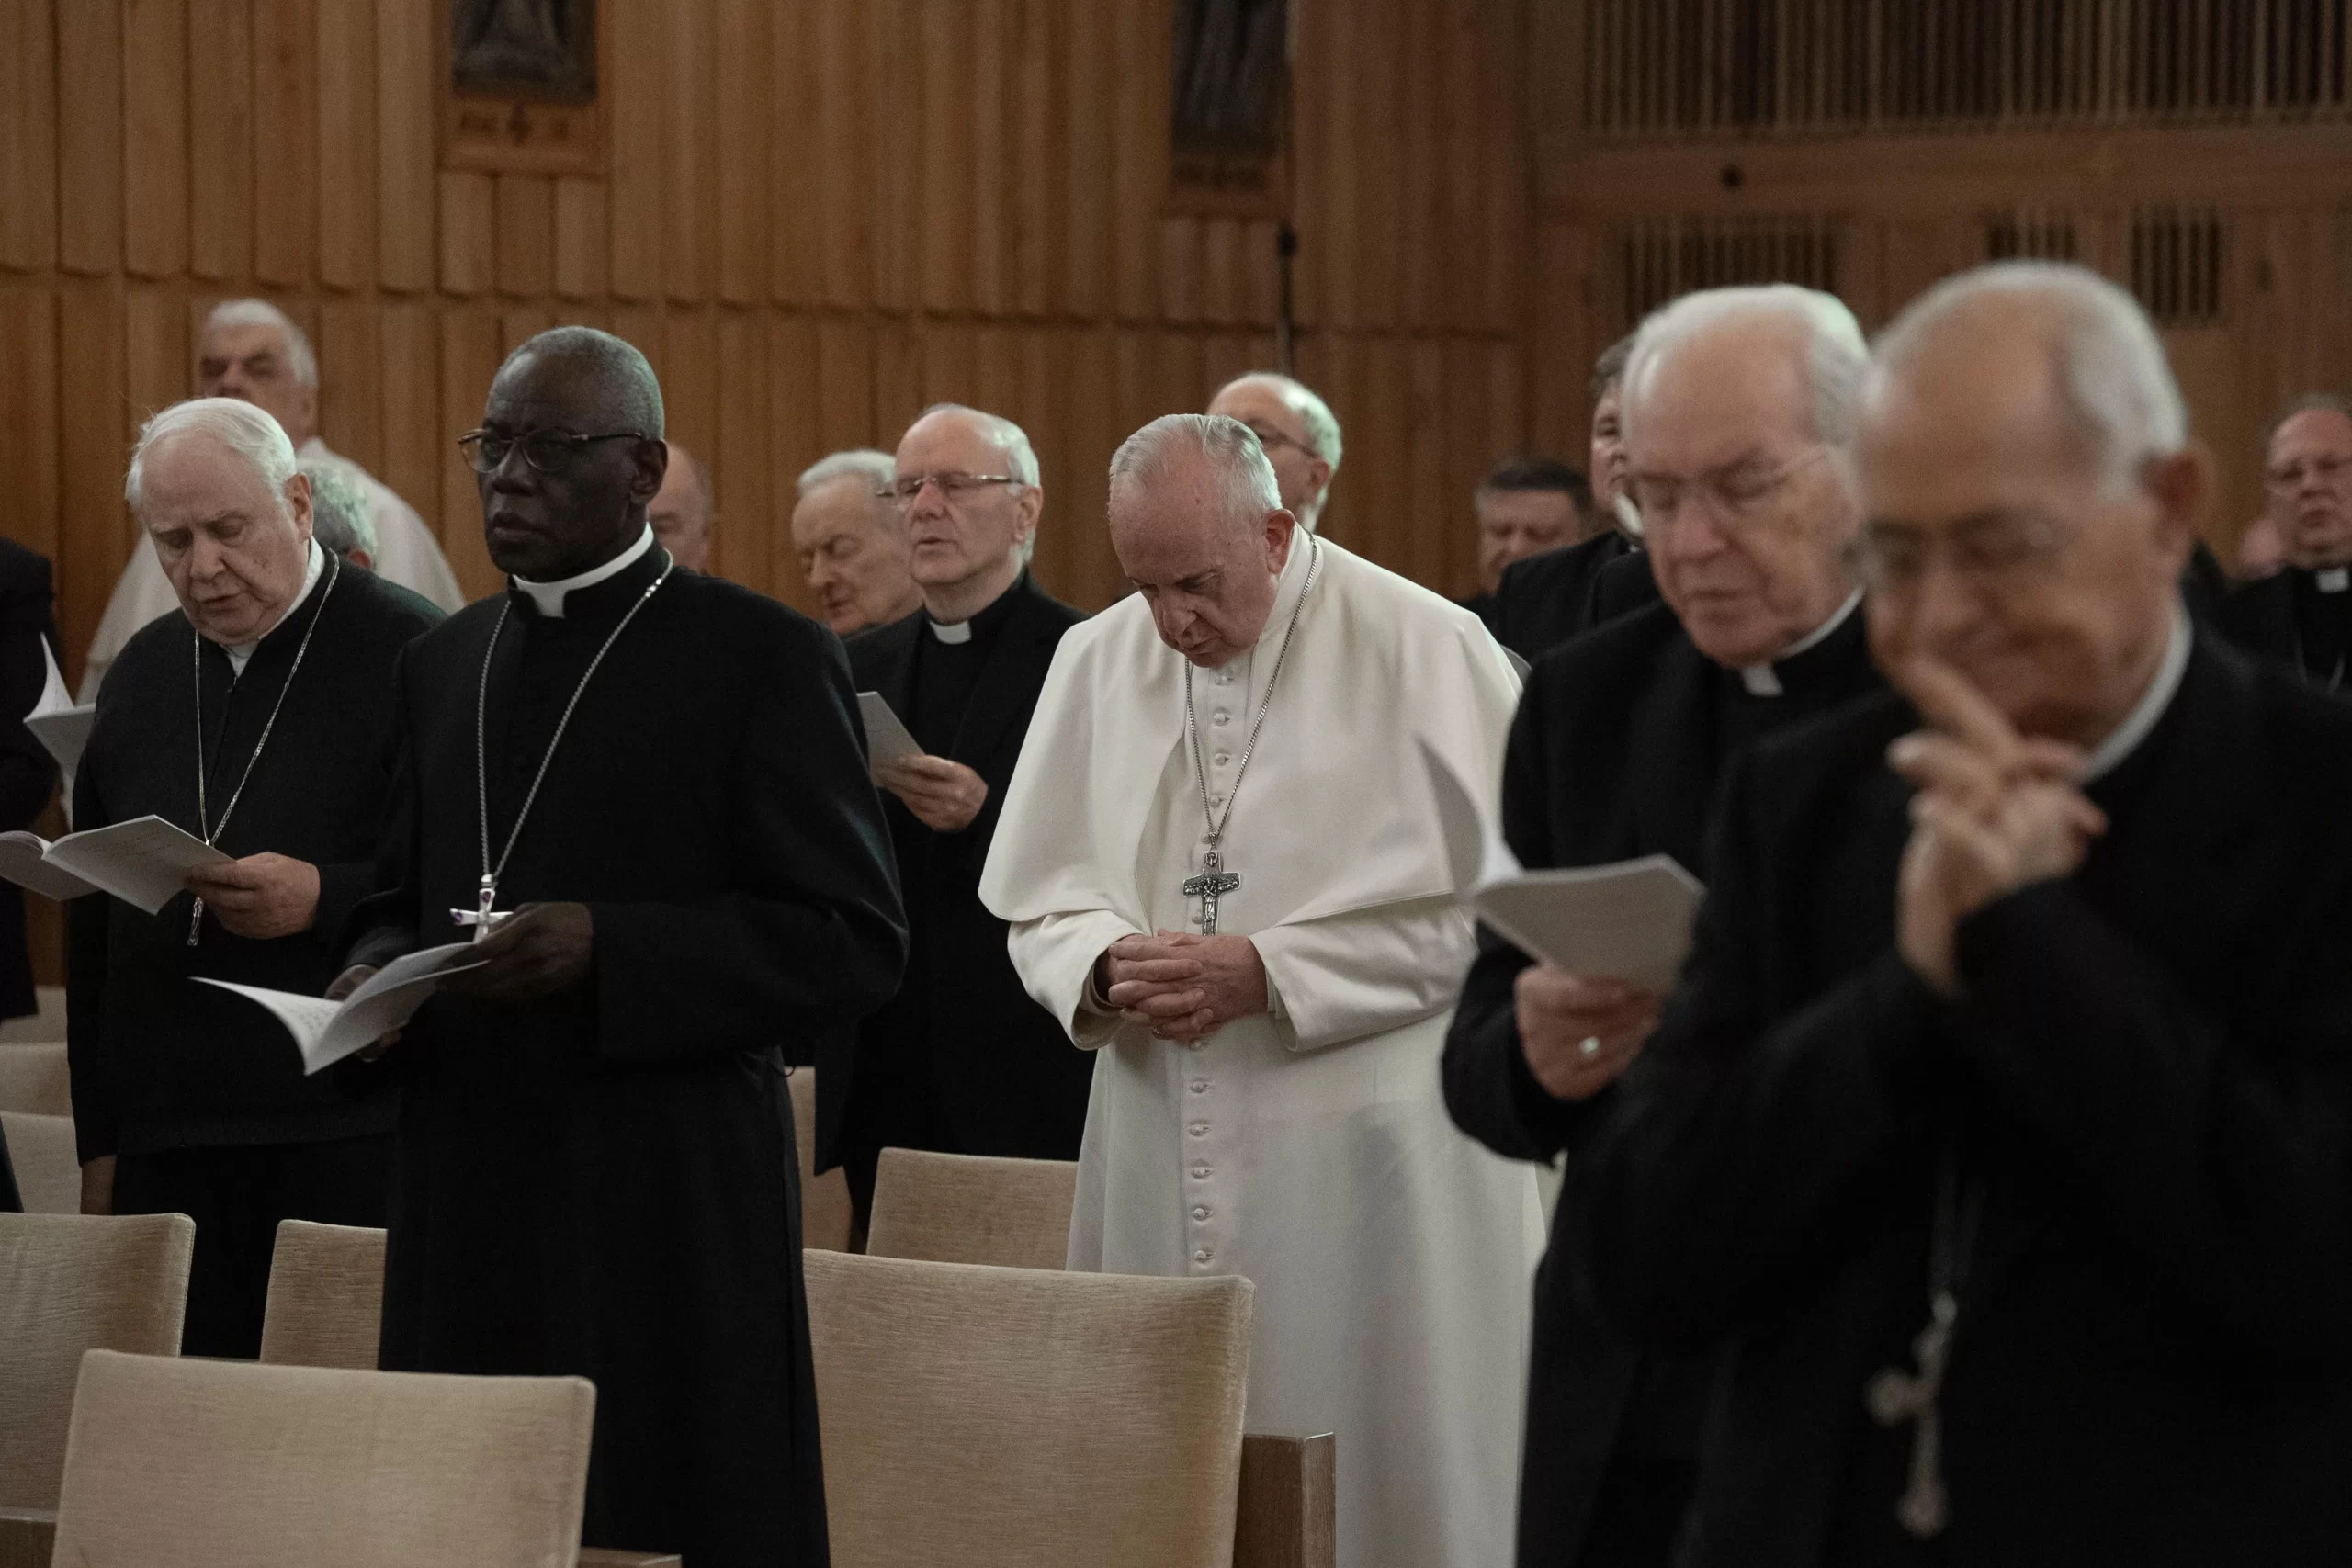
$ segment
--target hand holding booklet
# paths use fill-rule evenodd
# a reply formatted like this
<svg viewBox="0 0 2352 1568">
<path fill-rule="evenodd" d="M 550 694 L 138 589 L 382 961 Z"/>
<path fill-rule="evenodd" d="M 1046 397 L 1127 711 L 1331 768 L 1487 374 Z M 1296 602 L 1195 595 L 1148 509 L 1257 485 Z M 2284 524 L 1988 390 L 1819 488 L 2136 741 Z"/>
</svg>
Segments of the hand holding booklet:
<svg viewBox="0 0 2352 1568">
<path fill-rule="evenodd" d="M 923 754 L 923 750 L 881 694 L 873 691 L 857 693 L 862 720 L 867 739 L 870 768 Z"/>
<path fill-rule="evenodd" d="M 151 815 L 46 841 L 28 830 L 0 834 L 0 876 L 56 899 L 70 899 L 95 891 L 109 893 L 152 915 L 185 888 L 186 874 L 197 866 L 226 863 L 232 858 L 164 818 Z"/>
<path fill-rule="evenodd" d="M 1468 786 L 1447 762 L 1423 743 L 1423 753 L 1445 839 L 1448 863 L 1460 897 L 1479 919 L 1524 951 L 1542 960 L 1581 976 L 1618 979 L 1660 995 L 1671 989 L 1688 953 L 1703 886 L 1669 855 L 1656 854 L 1600 866 L 1525 871 L 1488 824 Z"/>
<path fill-rule="evenodd" d="M 422 950 L 390 962 L 340 1002 L 215 979 L 198 981 L 243 996 L 268 1010 L 284 1026 L 302 1055 L 305 1075 L 315 1073 L 369 1045 L 407 1022 L 425 999 L 450 976 L 483 965 L 472 943 L 459 942 Z"/>
</svg>

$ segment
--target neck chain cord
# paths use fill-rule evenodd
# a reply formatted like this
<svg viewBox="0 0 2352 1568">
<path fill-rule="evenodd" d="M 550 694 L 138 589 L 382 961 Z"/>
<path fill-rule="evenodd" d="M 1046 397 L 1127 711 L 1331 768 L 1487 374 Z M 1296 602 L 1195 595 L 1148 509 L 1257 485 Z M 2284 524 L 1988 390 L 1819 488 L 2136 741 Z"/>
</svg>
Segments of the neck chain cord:
<svg viewBox="0 0 2352 1568">
<path fill-rule="evenodd" d="M 1319 564 L 1319 538 L 1309 534 L 1310 552 L 1302 587 L 1286 628 L 1285 635 L 1242 753 L 1222 816 L 1212 813 L 1202 750 L 1199 743 L 1193 691 L 1193 666 L 1187 661 L 1184 673 L 1186 732 L 1196 772 L 1213 869 L 1219 844 L 1238 799 L 1238 790 L 1271 708 L 1272 699 Z"/>
<path fill-rule="evenodd" d="M 564 708 L 496 862 L 492 860 L 486 757 L 486 717 L 488 683 L 495 649 L 512 609 L 511 595 L 503 605 L 483 659 L 478 690 L 477 718 L 477 780 L 481 864 L 481 913 L 488 915 L 497 886 L 576 707 L 602 661 L 634 618 L 666 581 L 676 564 L 673 561 L 666 565 L 615 626 L 591 661 Z"/>
<path fill-rule="evenodd" d="M 289 670 L 218 825 L 209 822 L 208 773 L 204 756 L 205 732 L 201 702 L 201 650 L 204 639 L 191 628 L 197 737 L 197 778 L 199 835 L 205 844 L 212 847 L 223 834 L 260 758 L 270 739 L 288 692 L 302 664 L 339 576 L 343 558 L 330 552 L 333 564 L 319 603 L 304 630 Z M 202 898 L 194 901 L 187 945 L 197 946 L 204 910 Z"/>
</svg>

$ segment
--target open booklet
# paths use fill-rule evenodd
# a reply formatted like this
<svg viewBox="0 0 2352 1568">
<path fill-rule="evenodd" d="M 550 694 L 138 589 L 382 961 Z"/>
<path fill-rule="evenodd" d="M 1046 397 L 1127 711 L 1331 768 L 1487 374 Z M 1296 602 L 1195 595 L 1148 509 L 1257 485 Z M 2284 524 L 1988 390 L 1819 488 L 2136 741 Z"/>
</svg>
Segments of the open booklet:
<svg viewBox="0 0 2352 1568">
<path fill-rule="evenodd" d="M 1657 854 L 1595 867 L 1525 871 L 1487 821 L 1468 786 L 1452 766 L 1423 742 L 1421 748 L 1444 835 L 1449 867 L 1459 896 L 1479 919 L 1528 953 L 1579 975 L 1611 977 L 1660 994 L 1671 989 L 1688 953 L 1703 886 L 1671 856 Z"/>
<path fill-rule="evenodd" d="M 266 1008 L 282 1023 L 301 1053 L 306 1075 L 318 1072 L 404 1025 L 431 993 L 449 976 L 483 965 L 472 944 L 461 942 L 424 949 L 392 961 L 341 1001 L 200 977 L 199 982 L 238 994 Z"/>
<path fill-rule="evenodd" d="M 62 901 L 96 891 L 109 893 L 152 915 L 183 890 L 187 873 L 200 865 L 227 863 L 231 857 L 162 818 L 151 815 L 46 841 L 28 830 L 0 834 L 0 877 Z"/>
<path fill-rule="evenodd" d="M 868 747 L 870 767 L 923 754 L 923 750 L 881 694 L 876 692 L 862 692 L 857 694 Z"/>
</svg>

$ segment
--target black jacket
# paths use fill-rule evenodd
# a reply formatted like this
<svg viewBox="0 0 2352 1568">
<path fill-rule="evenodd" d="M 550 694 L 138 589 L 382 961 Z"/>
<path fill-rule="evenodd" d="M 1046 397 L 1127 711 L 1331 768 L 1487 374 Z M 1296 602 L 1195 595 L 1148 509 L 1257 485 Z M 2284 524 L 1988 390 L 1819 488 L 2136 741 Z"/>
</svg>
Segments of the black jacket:
<svg viewBox="0 0 2352 1568">
<path fill-rule="evenodd" d="M 854 1083 L 856 1055 L 919 1042 L 930 1058 L 940 1101 L 967 1153 L 1069 1160 L 1077 1157 L 1093 1064 L 1091 1054 L 1074 1050 L 1060 1024 L 1029 997 L 1007 952 L 1007 926 L 981 905 L 978 885 L 1035 707 L 1061 636 L 1084 615 L 1046 595 L 1024 572 L 974 684 L 959 731 L 945 754 L 977 771 L 988 784 L 988 798 L 975 820 L 958 834 L 935 833 L 886 792 L 885 807 L 912 925 L 907 985 L 855 1032 L 830 1035 L 820 1049 L 817 1168 L 838 1163 L 841 1132 Z M 914 722 L 912 682 L 927 615 L 921 612 L 856 636 L 848 646 L 857 688 L 876 692 L 910 725 Z"/>
<path fill-rule="evenodd" d="M 55 647 L 51 567 L 48 559 L 10 540 L 0 539 L 0 832 L 28 828 L 46 807 L 57 783 L 58 770 L 48 752 L 20 721 L 40 700 L 46 679 L 42 640 Z M 26 940 L 24 894 L 14 884 L 0 883 L 0 1018 L 27 1016 L 38 1010 Z"/>
<path fill-rule="evenodd" d="M 1484 607 L 1473 605 L 1499 642 L 1531 662 L 1596 624 L 1591 598 L 1594 581 L 1602 568 L 1637 549 L 1626 536 L 1613 528 L 1579 543 L 1543 553 L 1508 566 L 1494 594 L 1479 596 Z"/>
<path fill-rule="evenodd" d="M 335 976 L 338 928 L 370 886 L 391 771 L 393 671 L 402 647 L 442 617 L 430 603 L 368 571 L 345 568 L 329 593 L 332 563 L 308 597 L 260 642 L 241 678 L 219 645 L 200 643 L 209 806 L 216 826 L 282 690 L 286 703 L 217 845 L 233 858 L 271 851 L 314 863 L 321 878 L 317 912 L 311 931 L 264 942 L 232 936 L 208 914 L 196 946 L 187 945 L 193 899 L 183 893 L 153 916 L 102 893 L 75 899 L 69 909 L 68 1049 L 80 1157 L 149 1153 L 180 1146 L 316 1141 L 389 1131 L 394 1106 L 358 1100 L 324 1075 L 308 1077 L 284 1029 L 255 1003 L 193 981 L 198 976 L 318 996 Z M 154 813 L 194 833 L 198 824 L 190 624 L 175 611 L 135 633 L 107 673 L 75 785 L 75 828 L 85 830 Z M 307 629 L 323 616 L 290 691 L 286 682 Z"/>
<path fill-rule="evenodd" d="M 1882 696 L 1759 746 L 1725 784 L 1696 948 L 1657 1034 L 1621 1085 L 1618 1107 L 1581 1160 L 1569 1195 L 1593 1288 L 1611 1321 L 1652 1345 L 1734 1344 L 1697 1495 L 1690 1564 L 1774 1568 L 1820 1564 L 2337 1564 L 2352 1541 L 2352 837 L 2342 832 L 2342 781 L 2352 774 L 2352 713 L 2200 637 L 2179 692 L 2153 733 L 2088 793 L 2110 820 L 2077 874 L 2000 898 L 1962 922 L 1956 949 L 1966 1000 L 1936 1000 L 1894 952 L 1894 908 L 1911 790 L 1884 765 L 1885 745 L 1917 723 L 1900 701 Z M 1911 1367 L 1911 1340 L 1926 1322 L 1938 1170 L 1950 1147 L 1977 1217 L 1940 1411 L 1951 1525 L 1926 1556 L 1894 1524 L 1912 1434 L 1871 1420 L 1861 1393 L 1877 1370 Z"/>
<path fill-rule="evenodd" d="M 2340 675 L 2337 659 L 2323 657 L 2321 650 L 2308 646 L 2302 625 L 2305 615 L 2333 615 L 2340 623 L 2352 619 L 2352 592 L 2324 596 L 2317 592 L 2313 572 L 2290 567 L 2266 578 L 2243 584 L 2230 593 L 2215 619 L 2220 629 L 2242 649 L 2295 673 L 2320 688 L 2341 691 L 2352 688 Z"/>
<path fill-rule="evenodd" d="M 1664 604 L 1637 611 L 1547 656 L 1533 668 L 1513 726 L 1505 764 L 1502 829 L 1515 854 L 1530 868 L 1595 865 L 1650 853 L 1667 852 L 1703 880 L 1709 872 L 1704 827 L 1719 777 L 1749 738 L 1815 716 L 1880 684 L 1868 659 L 1860 609 L 1820 644 L 1776 665 L 1784 694 L 1762 699 L 1746 694 L 1736 674 L 1705 660 Z M 1570 1262 L 1579 1247 L 1564 1207 L 1555 1216 L 1551 1248 L 1537 1277 L 1521 1492 L 1519 1562 L 1551 1568 L 1576 1561 L 1645 1370 L 1654 1402 L 1703 1382 L 1703 1373 L 1645 1368 L 1642 1355 L 1600 1322 Z M 1579 1105 L 1554 1100 L 1527 1068 L 1515 1021 L 1513 985 L 1528 955 L 1482 928 L 1479 951 L 1451 1026 L 1443 1055 L 1443 1089 L 1456 1123 L 1505 1156 L 1543 1160 L 1577 1148 L 1611 1104 L 1611 1090 Z M 1674 1427 L 1678 1418 L 1651 1410 L 1648 1426 Z M 1696 1413 L 1679 1424 L 1695 1444 Z"/>
</svg>

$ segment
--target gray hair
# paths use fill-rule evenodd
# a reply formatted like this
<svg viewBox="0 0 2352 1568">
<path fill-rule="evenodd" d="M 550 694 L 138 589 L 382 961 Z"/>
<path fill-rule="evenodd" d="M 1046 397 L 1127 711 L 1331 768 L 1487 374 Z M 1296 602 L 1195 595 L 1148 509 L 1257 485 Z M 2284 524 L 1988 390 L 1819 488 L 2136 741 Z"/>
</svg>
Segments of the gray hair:
<svg viewBox="0 0 2352 1568">
<path fill-rule="evenodd" d="M 619 417 L 643 436 L 660 440 L 664 434 L 664 406 L 658 378 L 644 353 L 620 337 L 585 325 L 564 325 L 539 332 L 514 349 L 502 364 L 493 382 L 527 355 L 572 360 L 584 364 L 614 390 L 619 405 Z"/>
<path fill-rule="evenodd" d="M 972 419 L 978 426 L 983 436 L 999 448 L 1009 476 L 1028 488 L 1041 488 L 1041 470 L 1029 438 L 1020 425 L 1001 416 L 960 403 L 942 402 L 930 405 L 918 415 L 916 423 L 937 413 L 957 413 Z"/>
<path fill-rule="evenodd" d="M 1804 377 L 1810 396 L 1809 424 L 1815 437 L 1841 455 L 1851 451 L 1860 379 L 1869 360 L 1869 345 L 1851 310 L 1833 295 L 1791 284 L 1719 288 L 1684 295 L 1653 311 L 1638 328 L 1623 370 L 1623 419 L 1630 428 L 1636 400 L 1631 395 L 1665 353 L 1696 335 L 1733 321 L 1777 319 L 1800 327 L 1805 334 Z"/>
<path fill-rule="evenodd" d="M 1109 489 L 1114 494 L 1124 488 L 1145 488 L 1162 479 L 1184 457 L 1205 458 L 1216 476 L 1229 519 L 1237 528 L 1255 528 L 1268 514 L 1282 508 L 1277 478 L 1258 437 L 1245 423 L 1227 416 L 1175 412 L 1157 418 L 1126 438 L 1115 451 L 1109 468 Z"/>
<path fill-rule="evenodd" d="M 366 490 L 342 464 L 330 459 L 314 459 L 301 463 L 299 468 L 311 484 L 313 536 L 322 549 L 347 558 L 357 551 L 376 559 L 379 541 Z"/>
<path fill-rule="evenodd" d="M 132 512 L 143 519 L 142 502 L 144 466 L 154 446 L 179 435 L 200 435 L 214 441 L 245 462 L 281 503 L 285 487 L 298 471 L 298 457 L 289 438 L 273 416 L 260 407 L 236 399 L 216 397 L 191 400 L 174 404 L 153 415 L 142 426 L 129 464 L 123 493 Z"/>
<path fill-rule="evenodd" d="M 320 381 L 317 357 L 306 334 L 281 308 L 259 297 L 223 300 L 213 307 L 206 321 L 204 334 L 209 337 L 212 333 L 228 327 L 262 326 L 276 329 L 283 335 L 288 369 L 297 385 L 316 389 Z"/>
<path fill-rule="evenodd" d="M 2188 443 L 2187 410 L 2156 330 L 2136 299 L 2125 289 L 2087 268 L 2064 261 L 2019 260 L 1985 265 L 1938 283 L 1899 314 L 1879 338 L 1873 365 L 1880 375 L 1910 356 L 1931 331 L 1978 301 L 1999 298 L 2040 303 L 2050 310 L 2046 341 L 2061 400 L 2086 433 L 2111 492 L 2130 488 L 2149 458 L 2179 452 Z"/>
<path fill-rule="evenodd" d="M 1243 372 L 1218 389 L 1217 397 L 1234 386 L 1246 381 L 1259 381 L 1270 385 L 1300 419 L 1312 452 L 1329 465 L 1333 478 L 1338 474 L 1343 453 L 1341 427 L 1327 403 L 1314 390 L 1296 378 L 1280 371 L 1262 369 Z"/>
</svg>

